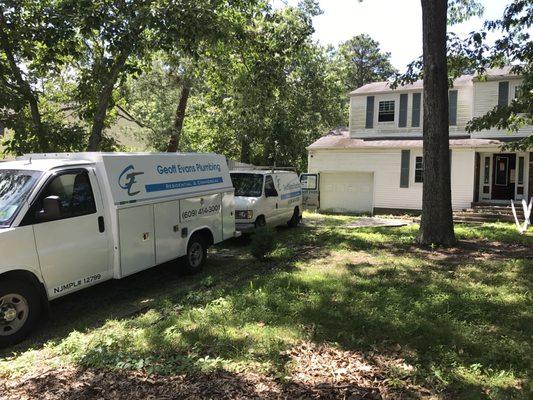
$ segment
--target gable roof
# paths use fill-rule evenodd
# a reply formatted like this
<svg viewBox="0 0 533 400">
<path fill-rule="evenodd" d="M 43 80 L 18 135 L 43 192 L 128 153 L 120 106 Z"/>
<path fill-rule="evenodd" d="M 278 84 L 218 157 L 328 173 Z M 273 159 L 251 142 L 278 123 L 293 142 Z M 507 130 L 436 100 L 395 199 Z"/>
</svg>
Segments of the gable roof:
<svg viewBox="0 0 533 400">
<path fill-rule="evenodd" d="M 395 91 L 404 91 L 423 90 L 423 80 L 418 80 L 411 84 L 398 86 L 396 89 L 392 89 L 389 81 L 375 82 L 367 84 L 349 93 L 350 96 L 360 95 L 364 94 L 383 93 Z M 511 72 L 512 66 L 507 66 L 503 68 L 486 69 L 485 74 L 487 80 L 498 80 L 516 76 L 517 75 Z M 478 76 L 466 74 L 459 77 L 454 80 L 454 87 L 459 87 L 471 85 L 474 80 L 478 80 Z"/>
<path fill-rule="evenodd" d="M 408 137 L 389 139 L 384 138 L 380 139 L 368 139 L 350 138 L 349 131 L 345 128 L 340 128 L 330 132 L 307 147 L 308 150 L 345 149 L 368 149 L 385 148 L 389 149 L 400 148 L 422 148 L 423 142 L 422 138 L 417 139 Z M 505 141 L 490 139 L 472 139 L 466 136 L 459 138 L 453 138 L 449 140 L 450 148 L 494 147 L 498 147 L 503 145 Z"/>
</svg>

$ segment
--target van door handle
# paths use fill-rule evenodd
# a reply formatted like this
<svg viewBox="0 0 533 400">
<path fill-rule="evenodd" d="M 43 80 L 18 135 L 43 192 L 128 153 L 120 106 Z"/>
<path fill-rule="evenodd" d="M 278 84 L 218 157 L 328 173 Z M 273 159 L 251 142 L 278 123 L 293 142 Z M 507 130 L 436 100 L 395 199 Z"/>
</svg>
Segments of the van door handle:
<svg viewBox="0 0 533 400">
<path fill-rule="evenodd" d="M 98 218 L 98 222 L 99 232 L 101 233 L 105 232 L 105 223 L 104 218 L 105 217 L 101 216 L 99 217 Z"/>
</svg>

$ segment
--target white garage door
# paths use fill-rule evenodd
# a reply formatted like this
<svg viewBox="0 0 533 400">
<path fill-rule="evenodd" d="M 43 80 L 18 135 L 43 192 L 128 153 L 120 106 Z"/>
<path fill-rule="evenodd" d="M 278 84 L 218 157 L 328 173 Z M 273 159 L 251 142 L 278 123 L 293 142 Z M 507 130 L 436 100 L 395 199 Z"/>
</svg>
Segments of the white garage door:
<svg viewBox="0 0 533 400">
<path fill-rule="evenodd" d="M 321 182 L 320 187 L 320 208 L 325 211 L 353 213 L 373 213 L 373 173 L 344 172 L 340 173 L 320 173 Z"/>
</svg>

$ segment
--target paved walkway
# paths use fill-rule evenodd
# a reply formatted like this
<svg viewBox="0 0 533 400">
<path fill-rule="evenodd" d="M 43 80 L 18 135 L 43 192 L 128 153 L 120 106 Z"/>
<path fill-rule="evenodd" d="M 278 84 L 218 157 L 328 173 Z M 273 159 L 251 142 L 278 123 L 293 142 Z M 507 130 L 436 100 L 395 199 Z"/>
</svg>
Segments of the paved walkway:
<svg viewBox="0 0 533 400">
<path fill-rule="evenodd" d="M 412 222 L 408 220 L 398 219 L 394 219 L 371 217 L 361 217 L 354 221 L 345 225 L 345 227 L 351 228 L 372 227 L 399 227 L 408 225 L 412 223 Z"/>
<path fill-rule="evenodd" d="M 409 225 L 413 223 L 413 221 L 409 219 L 399 219 L 371 217 L 354 217 L 355 219 L 347 223 L 338 227 L 347 228 L 354 228 L 377 227 L 399 227 Z M 324 224 L 322 219 L 308 219 L 304 218 L 302 222 L 302 226 L 312 228 L 320 227 Z"/>
</svg>

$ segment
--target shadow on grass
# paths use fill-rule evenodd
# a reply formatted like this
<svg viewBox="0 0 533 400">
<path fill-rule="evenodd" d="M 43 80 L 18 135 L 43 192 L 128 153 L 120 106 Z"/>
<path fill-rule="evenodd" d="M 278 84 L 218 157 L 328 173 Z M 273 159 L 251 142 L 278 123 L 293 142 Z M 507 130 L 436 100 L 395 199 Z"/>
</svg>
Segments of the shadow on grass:
<svg viewBox="0 0 533 400">
<path fill-rule="evenodd" d="M 433 261 L 424 257 L 425 253 L 408 253 L 414 229 L 367 228 L 355 231 L 336 227 L 318 229 L 281 230 L 277 248 L 268 264 L 259 264 L 248 258 L 227 260 L 217 267 L 211 264 L 201 276 L 185 280 L 182 289 L 175 289 L 180 279 L 164 267 L 160 268 L 161 275 L 148 271 L 130 279 L 87 290 L 54 308 L 67 311 L 56 322 L 61 326 L 49 338 L 59 341 L 58 351 L 82 366 L 122 369 L 142 369 L 161 374 L 196 373 L 222 369 L 258 369 L 282 377 L 289 369 L 288 360 L 282 353 L 300 340 L 334 343 L 344 349 L 389 354 L 393 346 L 400 345 L 408 362 L 415 366 L 415 375 L 420 383 L 447 391 L 455 397 L 470 398 L 482 397 L 487 386 L 495 398 L 526 398 L 527 388 L 516 387 L 516 379 L 522 379 L 528 385 L 532 363 L 533 303 L 531 297 L 532 271 L 529 259 L 473 261 L 472 253 L 464 252 L 462 261 L 449 268 L 447 255 Z M 327 257 L 332 251 L 375 251 L 377 259 L 370 262 L 344 263 L 337 261 L 324 269 L 313 268 L 311 260 Z M 123 309 L 132 304 L 148 304 L 151 310 L 134 318 L 115 317 L 116 321 L 104 322 L 116 314 L 117 301 Z M 103 305 L 96 320 L 82 320 L 79 315 L 91 311 L 99 304 Z M 90 339 L 74 334 L 64 338 L 72 329 L 87 330 L 94 327 L 102 327 L 90 333 Z M 223 249 L 240 250 L 239 241 L 229 243 Z M 207 277 L 213 277 L 213 281 L 203 284 Z"/>
<path fill-rule="evenodd" d="M 381 399 L 378 389 L 371 386 L 349 385 L 340 386 L 325 382 L 314 384 L 276 380 L 256 375 L 248 375 L 223 371 L 167 377 L 159 376 L 155 379 L 146 379 L 144 376 L 127 371 L 101 373 L 83 369 L 78 369 L 59 373 L 52 372 L 26 381 L 23 388 L 17 388 L 23 396 L 40 397 L 44 393 L 61 393 L 61 399 L 139 399 L 156 398 L 189 399 L 284 399 L 349 398 L 355 400 Z M 64 385 L 65 381 L 76 382 L 76 385 Z"/>
<path fill-rule="evenodd" d="M 280 354 L 298 340 L 333 343 L 345 349 L 371 351 L 388 354 L 394 344 L 399 343 L 404 350 L 410 364 L 415 364 L 420 383 L 444 389 L 452 388 L 458 397 L 472 398 L 483 393 L 482 388 L 493 385 L 493 390 L 500 390 L 503 397 L 512 396 L 519 398 L 520 392 L 509 384 L 516 377 L 527 378 L 532 350 L 529 335 L 531 324 L 531 300 L 525 295 L 532 282 L 523 279 L 508 287 L 491 287 L 464 280 L 451 279 L 434 271 L 413 271 L 407 266 L 374 271 L 375 267 L 368 264 L 351 265 L 345 273 L 325 275 L 281 273 L 256 279 L 252 285 L 241 285 L 205 295 L 194 304 L 180 304 L 177 311 L 168 310 L 121 322 L 117 331 L 112 327 L 95 338 L 89 347 L 74 341 L 80 362 L 84 365 L 98 367 L 135 366 L 138 360 L 146 360 L 147 364 L 157 364 L 157 373 L 202 372 L 237 364 L 260 363 L 271 373 L 278 375 L 286 374 L 287 360 Z"/>
</svg>

